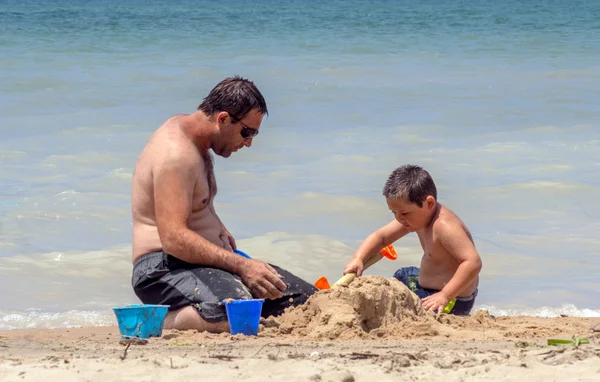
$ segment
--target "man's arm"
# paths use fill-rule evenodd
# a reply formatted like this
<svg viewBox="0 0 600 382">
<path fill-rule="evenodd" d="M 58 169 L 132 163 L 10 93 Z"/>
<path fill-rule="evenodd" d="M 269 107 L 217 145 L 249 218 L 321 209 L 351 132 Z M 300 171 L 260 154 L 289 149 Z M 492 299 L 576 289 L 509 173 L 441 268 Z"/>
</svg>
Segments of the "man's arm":
<svg viewBox="0 0 600 382">
<path fill-rule="evenodd" d="M 455 224 L 440 224 L 438 232 L 440 243 L 460 264 L 457 269 L 454 275 L 441 291 L 450 300 L 456 297 L 466 288 L 472 283 L 479 273 L 482 267 L 482 263 L 479 255 L 474 245 L 462 226 Z"/>
<path fill-rule="evenodd" d="M 240 273 L 240 268 L 244 265 L 245 258 L 217 246 L 205 239 L 188 228 L 187 222 L 192 210 L 192 201 L 195 182 L 202 168 L 194 159 L 194 155 L 184 155 L 180 152 L 168 154 L 153 171 L 155 214 L 158 231 L 164 251 L 186 262 L 223 269 L 235 273 Z"/>
</svg>

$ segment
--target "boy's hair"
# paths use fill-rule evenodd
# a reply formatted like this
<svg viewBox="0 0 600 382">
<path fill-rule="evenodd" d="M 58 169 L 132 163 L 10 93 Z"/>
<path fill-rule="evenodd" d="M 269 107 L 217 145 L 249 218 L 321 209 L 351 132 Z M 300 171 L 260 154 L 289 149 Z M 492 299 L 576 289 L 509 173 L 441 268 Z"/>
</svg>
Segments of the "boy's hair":
<svg viewBox="0 0 600 382">
<path fill-rule="evenodd" d="M 226 78 L 216 85 L 204 99 L 197 109 L 202 111 L 209 116 L 224 111 L 229 113 L 234 123 L 243 118 L 247 113 L 253 109 L 257 109 L 261 114 L 268 115 L 267 105 L 263 96 L 259 90 L 253 82 L 239 76 Z"/>
<path fill-rule="evenodd" d="M 423 201 L 430 195 L 437 199 L 437 190 L 434 181 L 428 172 L 419 166 L 413 165 L 404 165 L 394 170 L 388 178 L 383 189 L 383 195 L 389 199 L 398 199 L 407 198 L 408 201 L 421 207 L 423 206 Z"/>
</svg>

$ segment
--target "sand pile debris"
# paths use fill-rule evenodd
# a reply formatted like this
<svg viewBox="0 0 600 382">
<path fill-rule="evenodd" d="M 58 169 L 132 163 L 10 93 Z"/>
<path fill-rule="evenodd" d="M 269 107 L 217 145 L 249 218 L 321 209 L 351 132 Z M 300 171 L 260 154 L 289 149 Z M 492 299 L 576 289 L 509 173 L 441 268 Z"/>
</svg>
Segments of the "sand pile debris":
<svg viewBox="0 0 600 382">
<path fill-rule="evenodd" d="M 379 276 L 364 276 L 354 280 L 349 286 L 320 291 L 309 298 L 305 304 L 287 309 L 283 315 L 263 320 L 263 330 L 264 334 L 291 335 L 320 339 L 347 339 L 367 337 L 386 337 L 391 336 L 408 338 L 427 335 L 438 335 L 434 327 L 437 322 L 431 316 L 426 314 L 418 297 L 403 284 L 394 278 L 386 278 Z"/>
</svg>

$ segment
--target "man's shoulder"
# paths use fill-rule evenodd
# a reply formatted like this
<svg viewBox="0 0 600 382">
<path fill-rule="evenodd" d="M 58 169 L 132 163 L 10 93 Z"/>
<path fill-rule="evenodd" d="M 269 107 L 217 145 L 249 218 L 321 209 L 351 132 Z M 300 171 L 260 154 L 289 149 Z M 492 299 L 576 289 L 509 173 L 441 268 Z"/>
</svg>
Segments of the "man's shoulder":
<svg viewBox="0 0 600 382">
<path fill-rule="evenodd" d="M 201 157 L 196 146 L 184 132 L 179 127 L 176 122 L 169 123 L 167 122 L 156 131 L 148 142 L 147 149 L 151 154 L 148 159 L 157 164 L 169 161 L 181 162 L 182 164 L 189 163 L 193 164 L 200 161 Z"/>
</svg>

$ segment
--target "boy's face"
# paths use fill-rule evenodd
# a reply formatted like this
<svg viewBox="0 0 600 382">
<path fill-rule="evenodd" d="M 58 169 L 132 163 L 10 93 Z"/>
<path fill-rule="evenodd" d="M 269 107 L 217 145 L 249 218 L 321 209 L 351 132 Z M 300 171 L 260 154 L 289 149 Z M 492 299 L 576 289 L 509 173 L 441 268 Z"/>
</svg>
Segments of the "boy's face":
<svg viewBox="0 0 600 382">
<path fill-rule="evenodd" d="M 410 202 L 407 198 L 397 199 L 386 199 L 389 208 L 394 215 L 396 220 L 404 226 L 407 230 L 412 232 L 420 230 L 426 227 L 431 222 L 431 214 L 433 213 L 436 206 L 436 201 L 432 196 L 428 196 L 424 202 L 422 207 L 420 207 L 416 204 Z"/>
</svg>

